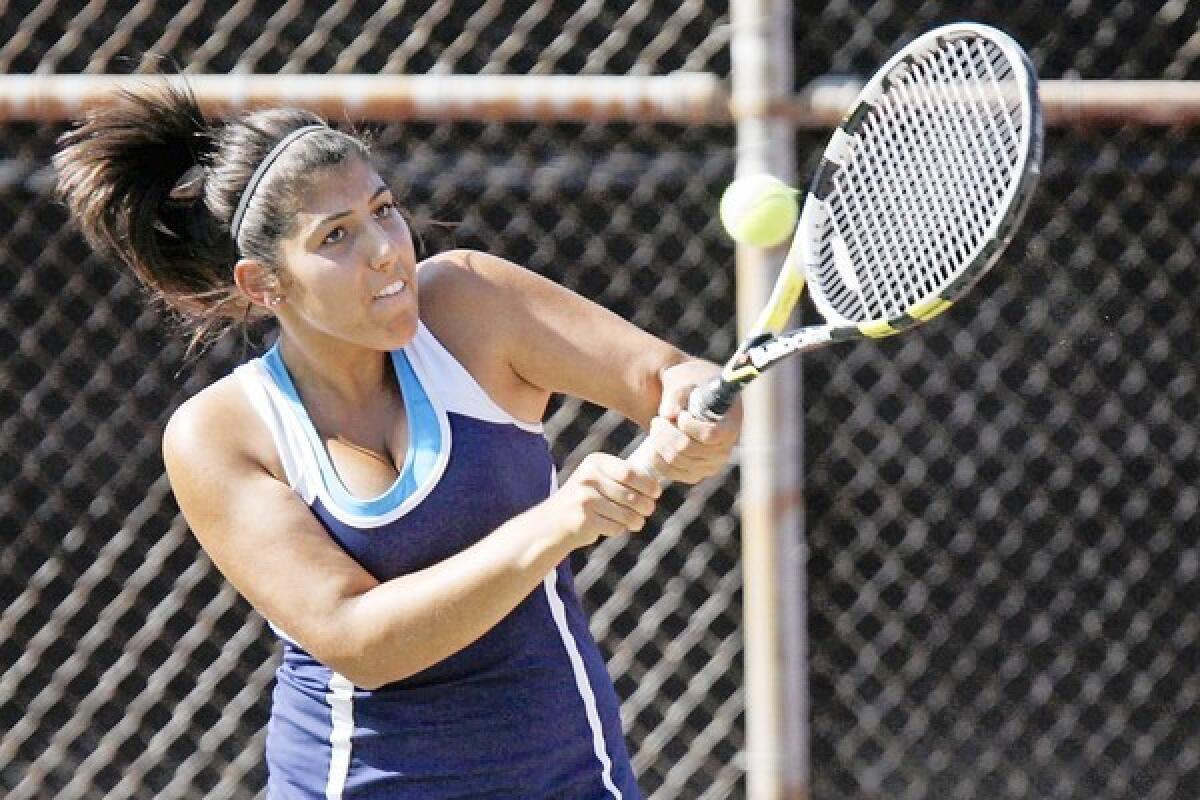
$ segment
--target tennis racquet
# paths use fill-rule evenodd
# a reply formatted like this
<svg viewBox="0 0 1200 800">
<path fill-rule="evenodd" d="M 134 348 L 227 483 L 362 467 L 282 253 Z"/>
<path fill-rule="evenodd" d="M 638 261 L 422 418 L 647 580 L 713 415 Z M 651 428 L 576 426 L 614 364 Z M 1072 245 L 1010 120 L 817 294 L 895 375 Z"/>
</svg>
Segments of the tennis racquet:
<svg viewBox="0 0 1200 800">
<path fill-rule="evenodd" d="M 768 302 L 748 335 L 715 380 L 692 391 L 688 411 L 708 420 L 720 420 L 745 386 L 783 358 L 841 341 L 890 336 L 933 319 L 961 298 L 996 261 L 1019 225 L 1040 174 L 1042 125 L 1036 75 L 1024 50 L 1006 34 L 983 25 L 960 22 L 926 32 L 894 55 L 867 83 L 829 141 L 806 196 L 793 239 Z M 784 331 L 806 284 L 822 324 Z M 635 465 L 651 470 L 652 448 L 646 439 L 629 458 Z"/>
</svg>

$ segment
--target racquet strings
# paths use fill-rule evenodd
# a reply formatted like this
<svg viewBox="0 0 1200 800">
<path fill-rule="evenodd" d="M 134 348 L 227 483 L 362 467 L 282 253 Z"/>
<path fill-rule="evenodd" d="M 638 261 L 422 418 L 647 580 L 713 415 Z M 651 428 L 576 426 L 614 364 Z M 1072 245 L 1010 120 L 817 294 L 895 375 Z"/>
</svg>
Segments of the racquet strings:
<svg viewBox="0 0 1200 800">
<path fill-rule="evenodd" d="M 889 74 L 889 86 L 849 137 L 841 168 L 833 174 L 833 190 L 826 199 L 830 222 L 820 247 L 816 275 L 832 308 L 843 317 L 855 322 L 898 318 L 913 306 L 940 293 L 975 262 L 1011 203 L 1012 185 L 1020 180 L 1023 132 L 1022 90 L 1005 52 L 987 39 L 956 39 Z"/>
</svg>

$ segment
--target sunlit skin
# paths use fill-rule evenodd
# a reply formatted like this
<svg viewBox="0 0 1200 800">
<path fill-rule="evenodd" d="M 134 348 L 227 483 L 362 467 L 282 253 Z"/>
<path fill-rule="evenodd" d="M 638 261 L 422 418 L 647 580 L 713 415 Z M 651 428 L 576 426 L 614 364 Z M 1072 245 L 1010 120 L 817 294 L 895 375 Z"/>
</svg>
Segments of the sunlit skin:
<svg viewBox="0 0 1200 800">
<path fill-rule="evenodd" d="M 388 365 L 386 352 L 403 347 L 415 335 L 417 320 L 416 258 L 411 233 L 386 184 L 370 165 L 354 157 L 349 162 L 316 173 L 303 196 L 290 235 L 281 242 L 282 269 L 275 273 L 255 261 L 243 259 L 235 266 L 235 278 L 250 299 L 274 312 L 280 327 L 280 344 L 284 362 L 345 484 L 354 493 L 367 498 L 384 492 L 394 479 L 407 445 L 403 400 Z"/>
<path fill-rule="evenodd" d="M 317 173 L 305 193 L 290 236 L 281 242 L 282 274 L 272 282 L 262 265 L 243 259 L 234 270 L 240 286 L 252 300 L 272 310 L 279 322 L 284 360 L 298 384 L 324 385 L 352 404 L 376 394 L 384 380 L 385 353 L 406 345 L 415 334 L 418 318 L 415 250 L 410 229 L 396 206 L 392 193 L 377 172 L 361 159 L 353 158 L 349 162 Z M 379 298 L 380 290 L 403 281 L 402 291 Z"/>
<path fill-rule="evenodd" d="M 512 611 L 571 552 L 605 537 L 640 531 L 655 507 L 661 489 L 652 478 L 611 454 L 591 453 L 547 499 L 504 523 L 475 544 L 430 567 L 380 582 L 343 551 L 290 486 L 280 456 L 234 375 L 225 377 L 194 396 L 175 412 L 164 435 L 164 457 L 175 496 L 191 528 L 219 569 L 249 602 L 317 658 L 362 687 L 371 688 L 415 674 L 469 645 Z M 281 243 L 282 263 L 277 271 L 245 258 L 235 265 L 235 281 L 249 300 L 278 317 L 282 358 L 343 483 L 356 497 L 374 498 L 390 485 L 407 449 L 407 420 L 387 352 L 410 343 L 418 327 L 417 266 L 411 234 L 377 171 L 357 159 L 317 173 L 303 196 L 293 232 Z M 651 427 L 663 475 L 691 483 L 715 473 L 727 459 L 736 436 L 737 413 L 718 426 L 677 414 L 691 388 L 715 372 L 716 366 L 695 360 L 555 283 L 495 256 L 474 251 L 448 251 L 421 263 L 422 322 L 501 408 L 521 419 L 540 420 L 553 393 L 583 398 Z M 405 287 L 392 298 L 377 295 L 400 279 Z"/>
</svg>

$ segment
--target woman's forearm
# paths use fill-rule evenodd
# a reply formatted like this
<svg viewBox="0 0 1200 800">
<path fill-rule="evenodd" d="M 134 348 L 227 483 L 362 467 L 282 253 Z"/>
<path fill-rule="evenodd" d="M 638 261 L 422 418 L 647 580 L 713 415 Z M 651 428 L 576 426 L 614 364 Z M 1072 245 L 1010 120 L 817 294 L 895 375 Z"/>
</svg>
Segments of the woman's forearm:
<svg viewBox="0 0 1200 800">
<path fill-rule="evenodd" d="M 358 596 L 348 598 L 341 610 L 341 625 L 347 633 L 344 652 L 337 655 L 335 667 L 355 684 L 369 689 L 408 677 L 463 649 L 487 632 L 524 600 L 574 548 L 551 510 L 540 506 L 510 520 L 475 545 L 436 565 L 383 583 Z"/>
</svg>

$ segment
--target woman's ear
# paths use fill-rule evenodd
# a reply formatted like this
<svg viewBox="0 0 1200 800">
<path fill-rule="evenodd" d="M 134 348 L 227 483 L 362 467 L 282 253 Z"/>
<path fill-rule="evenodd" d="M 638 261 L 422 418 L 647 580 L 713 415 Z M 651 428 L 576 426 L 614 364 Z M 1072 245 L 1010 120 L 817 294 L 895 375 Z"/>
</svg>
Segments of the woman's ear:
<svg viewBox="0 0 1200 800">
<path fill-rule="evenodd" d="M 258 261 L 251 259 L 240 259 L 234 266 L 233 275 L 236 284 L 251 303 L 274 311 L 285 299 L 284 288 L 275 271 Z"/>
</svg>

